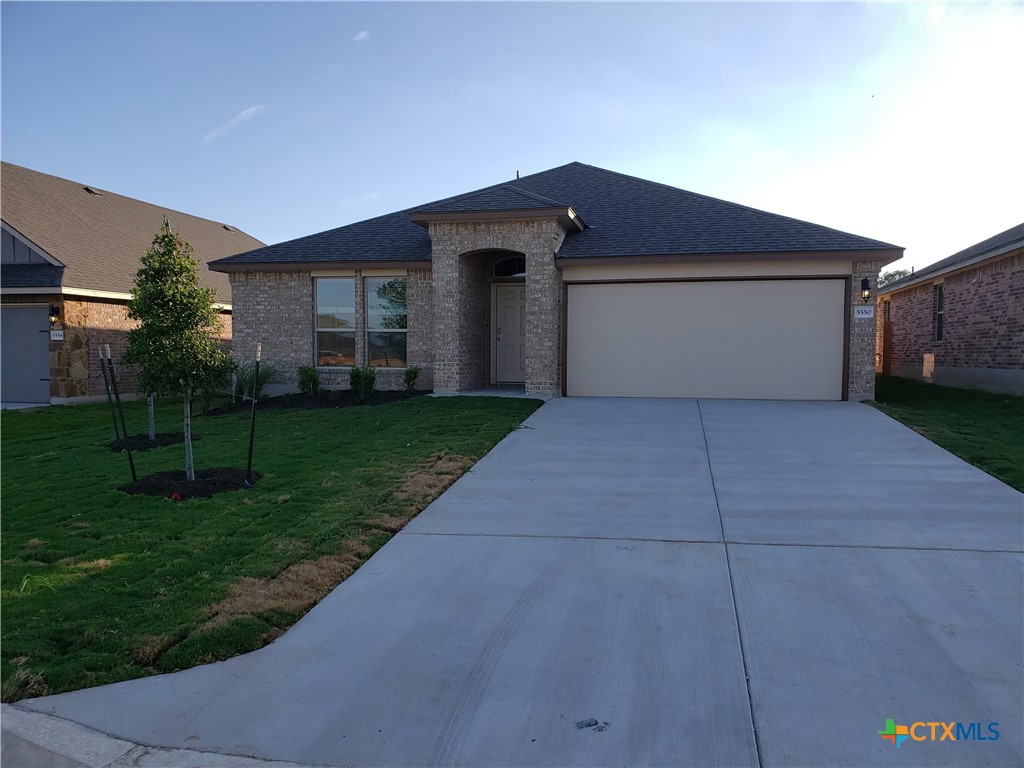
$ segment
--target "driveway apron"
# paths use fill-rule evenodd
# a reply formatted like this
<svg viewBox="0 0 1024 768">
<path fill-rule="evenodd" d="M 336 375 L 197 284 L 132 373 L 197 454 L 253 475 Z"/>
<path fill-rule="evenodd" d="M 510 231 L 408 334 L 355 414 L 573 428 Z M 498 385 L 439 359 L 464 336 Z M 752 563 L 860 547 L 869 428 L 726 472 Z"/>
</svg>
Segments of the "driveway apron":
<svg viewBox="0 0 1024 768">
<path fill-rule="evenodd" d="M 56 715 L 137 743 L 321 765 L 566 765 L 1021 765 L 1023 496 L 866 406 L 851 404 L 580 398 L 548 402 L 280 639 L 256 653 L 172 674 L 22 702 L 19 707 Z M 877 735 L 887 720 L 999 721 L 1000 741 L 889 744 Z"/>
</svg>

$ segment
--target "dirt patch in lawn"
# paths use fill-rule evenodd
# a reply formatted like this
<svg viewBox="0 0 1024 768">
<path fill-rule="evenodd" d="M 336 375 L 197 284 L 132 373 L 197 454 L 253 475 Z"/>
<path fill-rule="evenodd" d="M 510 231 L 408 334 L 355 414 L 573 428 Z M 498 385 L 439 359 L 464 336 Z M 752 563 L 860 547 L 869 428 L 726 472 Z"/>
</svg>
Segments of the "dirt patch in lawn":
<svg viewBox="0 0 1024 768">
<path fill-rule="evenodd" d="M 355 392 L 348 390 L 325 390 L 314 396 L 300 393 L 263 398 L 258 401 L 257 410 L 289 408 L 307 410 L 311 409 L 348 407 L 361 405 L 370 406 L 389 404 L 428 394 L 426 391 L 417 391 L 411 394 L 401 391 L 379 391 L 372 394 L 364 403 L 360 403 Z M 207 411 L 205 415 L 212 416 L 251 411 L 251 401 L 240 401 Z"/>
<path fill-rule="evenodd" d="M 370 548 L 361 541 L 345 540 L 339 553 L 323 556 L 315 560 L 299 562 L 288 567 L 274 576 L 266 579 L 244 578 L 230 587 L 230 595 L 212 607 L 212 616 L 199 630 L 205 631 L 240 617 L 256 615 L 271 610 L 281 610 L 302 614 L 324 597 L 336 586 L 347 578 L 369 556 Z"/>
<path fill-rule="evenodd" d="M 129 444 L 132 452 L 140 452 L 171 445 L 184 443 L 184 432 L 166 432 L 164 433 L 156 433 L 154 440 L 150 440 L 147 433 L 136 434 L 129 437 Z M 124 452 L 124 438 L 109 442 L 108 447 L 111 451 Z M 199 435 L 193 433 L 192 437 L 193 441 L 201 439 Z"/>
<path fill-rule="evenodd" d="M 397 533 L 419 512 L 458 479 L 473 462 L 470 458 L 439 453 L 432 456 L 425 467 L 408 473 L 392 497 L 407 504 L 408 514 L 381 514 L 369 520 L 361 538 L 344 540 L 338 553 L 291 565 L 272 577 L 261 579 L 245 577 L 231 586 L 229 596 L 210 608 L 212 615 L 199 631 L 206 631 L 235 619 L 280 609 L 292 613 L 304 613 L 353 573 L 372 552 L 367 540 L 382 533 Z"/>
<path fill-rule="evenodd" d="M 211 497 L 220 492 L 241 489 L 247 487 L 245 470 L 223 467 L 195 470 L 195 481 L 187 482 L 184 470 L 164 471 L 149 475 L 129 484 L 121 486 L 120 490 L 130 494 L 160 496 L 178 501 L 201 497 Z M 253 472 L 253 483 L 258 480 L 259 474 Z"/>
</svg>

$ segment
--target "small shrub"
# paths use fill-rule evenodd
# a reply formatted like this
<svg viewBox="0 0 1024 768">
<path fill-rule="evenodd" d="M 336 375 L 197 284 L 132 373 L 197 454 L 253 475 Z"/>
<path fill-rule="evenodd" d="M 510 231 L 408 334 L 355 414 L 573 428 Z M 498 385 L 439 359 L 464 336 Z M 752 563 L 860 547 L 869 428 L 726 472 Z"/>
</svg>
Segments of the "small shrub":
<svg viewBox="0 0 1024 768">
<path fill-rule="evenodd" d="M 304 365 L 299 367 L 298 372 L 298 384 L 302 393 L 312 396 L 316 396 L 319 392 L 321 383 L 319 375 L 315 367 L 311 365 Z"/>
<path fill-rule="evenodd" d="M 234 393 L 237 397 L 259 399 L 266 384 L 276 373 L 276 369 L 270 364 L 261 364 L 257 381 L 256 379 L 255 362 L 250 362 L 237 366 Z"/>
<path fill-rule="evenodd" d="M 420 374 L 420 368 L 416 366 L 411 366 L 406 368 L 403 378 L 404 382 L 404 390 L 406 395 L 411 395 L 415 394 L 416 384 Z"/>
<path fill-rule="evenodd" d="M 367 365 L 362 367 L 354 366 L 350 372 L 350 386 L 352 390 L 356 392 L 358 401 L 363 404 L 374 393 L 377 370 L 371 366 Z"/>
</svg>

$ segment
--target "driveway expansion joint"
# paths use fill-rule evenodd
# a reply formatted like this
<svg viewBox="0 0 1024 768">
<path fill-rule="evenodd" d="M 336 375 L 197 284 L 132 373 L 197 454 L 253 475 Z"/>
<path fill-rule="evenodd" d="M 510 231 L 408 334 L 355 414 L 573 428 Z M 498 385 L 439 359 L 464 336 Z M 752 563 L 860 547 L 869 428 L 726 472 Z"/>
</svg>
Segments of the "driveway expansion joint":
<svg viewBox="0 0 1024 768">
<path fill-rule="evenodd" d="M 703 416 L 700 398 L 696 402 L 698 415 L 704 446 L 706 459 L 725 553 L 726 567 L 728 577 L 737 637 L 742 664 L 749 711 L 749 718 L 754 741 L 755 752 L 759 768 L 764 765 L 758 729 L 754 712 L 754 704 L 750 687 L 750 681 L 751 675 L 744 646 L 742 629 L 738 609 L 736 590 L 729 549 L 729 543 L 724 532 L 724 522 L 718 495 Z"/>
</svg>

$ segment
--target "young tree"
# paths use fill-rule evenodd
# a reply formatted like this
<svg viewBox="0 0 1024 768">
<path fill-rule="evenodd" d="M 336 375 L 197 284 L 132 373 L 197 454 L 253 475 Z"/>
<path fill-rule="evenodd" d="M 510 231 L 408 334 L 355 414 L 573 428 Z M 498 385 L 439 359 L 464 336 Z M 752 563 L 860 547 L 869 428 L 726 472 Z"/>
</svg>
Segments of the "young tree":
<svg viewBox="0 0 1024 768">
<path fill-rule="evenodd" d="M 218 314 L 213 305 L 214 291 L 198 285 L 198 262 L 192 258 L 194 249 L 176 233 L 166 220 L 143 257 L 134 281 L 128 306 L 128 317 L 140 321 L 140 326 L 128 332 L 128 349 L 123 360 L 141 365 L 139 380 L 140 391 L 163 395 L 177 395 L 183 397 L 186 471 L 188 482 L 195 479 L 191 434 L 191 406 L 194 395 L 203 388 L 222 385 L 230 374 L 233 364 L 230 357 L 222 352 L 213 334 L 221 327 Z"/>
</svg>

